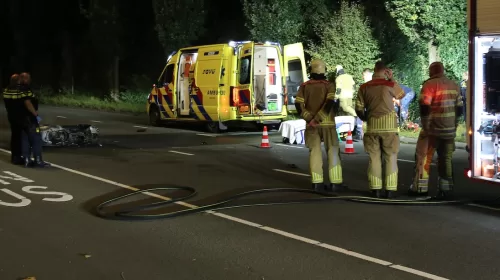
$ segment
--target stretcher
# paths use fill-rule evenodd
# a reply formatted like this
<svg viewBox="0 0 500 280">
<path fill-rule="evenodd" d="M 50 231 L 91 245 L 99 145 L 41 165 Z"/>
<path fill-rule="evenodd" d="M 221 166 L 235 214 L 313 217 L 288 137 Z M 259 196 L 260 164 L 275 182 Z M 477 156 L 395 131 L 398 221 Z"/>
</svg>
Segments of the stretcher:
<svg viewBox="0 0 500 280">
<path fill-rule="evenodd" d="M 42 146 L 48 146 L 52 147 L 56 146 L 60 147 L 67 146 L 78 146 L 99 145 L 99 129 L 94 126 L 86 124 L 80 124 L 78 125 L 65 126 L 55 125 L 46 125 L 40 126 L 40 130 L 42 141 Z"/>
<path fill-rule="evenodd" d="M 281 123 L 279 130 L 283 138 L 283 143 L 287 144 L 291 144 L 304 145 L 305 141 L 304 133 L 306 128 L 306 124 L 305 120 L 301 119 L 299 120 L 292 120 L 286 121 Z M 352 116 L 339 116 L 335 118 L 337 132 L 339 135 L 339 139 L 344 138 L 340 135 L 347 134 L 350 130 L 352 133 L 355 129 L 355 125 L 356 119 Z"/>
</svg>

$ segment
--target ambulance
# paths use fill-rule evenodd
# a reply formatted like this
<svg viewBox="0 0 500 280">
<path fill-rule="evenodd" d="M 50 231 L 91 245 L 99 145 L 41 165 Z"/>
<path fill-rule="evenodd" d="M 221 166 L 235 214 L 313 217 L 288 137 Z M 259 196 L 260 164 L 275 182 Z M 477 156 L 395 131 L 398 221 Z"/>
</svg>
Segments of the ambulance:
<svg viewBox="0 0 500 280">
<path fill-rule="evenodd" d="M 469 166 L 465 171 L 467 177 L 485 182 L 500 183 L 499 157 L 500 137 L 500 0 L 468 0 L 469 52 L 469 77 L 467 87 L 466 109 L 467 143 L 467 150 L 469 154 Z"/>
<path fill-rule="evenodd" d="M 226 129 L 230 126 L 238 126 L 245 123 L 278 125 L 287 118 L 289 106 L 293 107 L 293 102 L 289 102 L 289 96 L 294 96 L 300 84 L 307 80 L 304 50 L 302 43 L 298 43 L 282 46 L 278 43 L 269 42 L 261 43 L 251 41 L 239 42 L 232 41 L 225 44 L 220 44 L 183 48 L 171 54 L 168 58 L 165 66 L 157 82 L 149 95 L 147 105 L 147 111 L 151 125 L 157 126 L 164 122 L 174 121 L 187 122 L 200 122 L 204 124 L 209 132 L 216 133 Z"/>
</svg>

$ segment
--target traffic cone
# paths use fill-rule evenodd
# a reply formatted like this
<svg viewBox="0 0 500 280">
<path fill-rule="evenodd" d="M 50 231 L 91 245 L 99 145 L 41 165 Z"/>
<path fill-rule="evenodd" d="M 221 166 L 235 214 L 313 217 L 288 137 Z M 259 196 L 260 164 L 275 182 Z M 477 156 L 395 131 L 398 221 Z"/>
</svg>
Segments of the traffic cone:
<svg viewBox="0 0 500 280">
<path fill-rule="evenodd" d="M 260 147 L 263 148 L 270 148 L 269 140 L 268 135 L 267 126 L 264 126 L 263 132 L 262 139 Z"/>
<path fill-rule="evenodd" d="M 349 154 L 351 154 L 355 152 L 354 149 L 352 134 L 351 130 L 349 130 L 346 139 L 345 149 L 344 153 Z"/>
</svg>

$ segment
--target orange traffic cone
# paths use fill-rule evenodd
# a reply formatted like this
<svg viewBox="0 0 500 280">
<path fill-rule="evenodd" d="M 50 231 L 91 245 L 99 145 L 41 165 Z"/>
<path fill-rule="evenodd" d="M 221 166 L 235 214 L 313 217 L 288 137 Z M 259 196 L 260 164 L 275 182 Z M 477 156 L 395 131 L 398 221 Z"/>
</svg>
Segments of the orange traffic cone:
<svg viewBox="0 0 500 280">
<path fill-rule="evenodd" d="M 263 132 L 262 139 L 260 147 L 263 148 L 270 148 L 269 140 L 268 135 L 267 126 L 264 126 Z"/>
<path fill-rule="evenodd" d="M 345 149 L 344 153 L 349 154 L 351 154 L 355 152 L 354 149 L 352 134 L 351 130 L 349 130 L 346 139 Z"/>
</svg>

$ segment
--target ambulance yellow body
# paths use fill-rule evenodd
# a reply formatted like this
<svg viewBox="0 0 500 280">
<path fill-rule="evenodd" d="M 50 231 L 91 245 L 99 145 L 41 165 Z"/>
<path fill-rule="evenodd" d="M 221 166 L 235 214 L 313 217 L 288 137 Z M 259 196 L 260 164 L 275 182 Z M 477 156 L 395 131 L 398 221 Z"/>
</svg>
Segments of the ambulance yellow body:
<svg viewBox="0 0 500 280">
<path fill-rule="evenodd" d="M 281 47 L 278 43 L 258 43 L 247 41 L 185 48 L 175 52 L 169 57 L 157 84 L 153 88 L 148 98 L 147 111 L 151 124 L 156 126 L 165 121 L 181 121 L 204 122 L 210 132 L 218 132 L 230 126 L 243 122 L 249 122 L 265 124 L 278 124 L 287 117 L 287 107 L 293 104 L 287 96 L 296 94 L 298 86 L 307 80 L 303 46 L 301 42 Z"/>
</svg>

